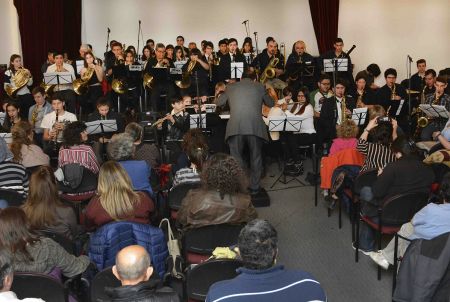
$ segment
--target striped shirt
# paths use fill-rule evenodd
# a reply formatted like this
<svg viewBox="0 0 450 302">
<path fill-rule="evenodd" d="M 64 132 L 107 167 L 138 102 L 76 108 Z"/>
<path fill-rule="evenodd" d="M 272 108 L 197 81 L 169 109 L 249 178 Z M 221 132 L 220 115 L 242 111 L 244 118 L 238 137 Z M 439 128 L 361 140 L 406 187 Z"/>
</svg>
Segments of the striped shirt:
<svg viewBox="0 0 450 302">
<path fill-rule="evenodd" d="M 377 143 L 371 143 L 366 141 L 360 138 L 357 145 L 357 150 L 362 154 L 366 156 L 363 166 L 360 172 L 363 172 L 368 170 L 375 169 L 384 168 L 387 164 L 396 160 L 394 153 L 391 151 L 390 147 Z"/>
<path fill-rule="evenodd" d="M 178 185 L 185 183 L 195 183 L 200 182 L 200 176 L 197 172 L 197 171 L 193 169 L 188 167 L 189 168 L 183 168 L 177 171 L 174 178 L 172 188 Z"/>
<path fill-rule="evenodd" d="M 0 165 L 0 188 L 4 189 L 8 189 L 16 191 L 23 195 L 25 198 L 28 193 L 29 183 L 28 176 L 26 170 L 22 165 L 11 162 L 2 162 Z"/>
<path fill-rule="evenodd" d="M 93 150 L 90 146 L 86 145 L 78 145 L 67 148 L 62 147 L 59 152 L 58 163 L 58 167 L 62 168 L 65 165 L 73 163 L 77 163 L 93 172 L 94 174 L 98 174 L 99 170 L 99 165 L 95 154 Z"/>
</svg>

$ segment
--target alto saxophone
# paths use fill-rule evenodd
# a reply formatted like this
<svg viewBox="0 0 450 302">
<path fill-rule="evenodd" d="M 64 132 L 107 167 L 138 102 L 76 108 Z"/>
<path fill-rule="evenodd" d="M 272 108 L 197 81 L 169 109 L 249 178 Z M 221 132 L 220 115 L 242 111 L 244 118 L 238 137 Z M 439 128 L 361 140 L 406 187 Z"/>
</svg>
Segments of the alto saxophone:
<svg viewBox="0 0 450 302">
<path fill-rule="evenodd" d="M 341 104 L 341 124 L 340 122 L 341 126 L 345 121 L 347 119 L 346 112 L 347 111 L 345 95 L 342 97 Z"/>
<path fill-rule="evenodd" d="M 393 87 L 391 90 L 391 100 L 395 100 L 396 94 L 396 85 L 394 82 Z"/>
</svg>

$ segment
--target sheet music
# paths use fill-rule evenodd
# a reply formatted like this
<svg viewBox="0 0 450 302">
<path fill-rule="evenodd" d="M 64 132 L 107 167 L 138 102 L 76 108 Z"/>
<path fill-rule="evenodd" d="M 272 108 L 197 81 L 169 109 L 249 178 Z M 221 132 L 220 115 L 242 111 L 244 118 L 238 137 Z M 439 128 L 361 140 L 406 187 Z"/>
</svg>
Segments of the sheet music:
<svg viewBox="0 0 450 302">
<path fill-rule="evenodd" d="M 351 117 L 355 124 L 359 126 L 364 125 L 367 117 L 368 109 L 369 108 L 355 108 L 352 113 L 352 117 Z"/>
<path fill-rule="evenodd" d="M 129 66 L 129 70 L 132 71 L 142 71 L 143 69 L 143 65 L 127 65 Z"/>
<path fill-rule="evenodd" d="M 450 113 L 446 110 L 445 106 L 440 105 L 420 104 L 419 106 L 424 113 L 429 117 L 437 117 L 450 119 Z M 446 128 L 449 123 L 448 121 L 446 126 Z"/>
<path fill-rule="evenodd" d="M 337 68 L 337 71 L 348 71 L 348 59 L 346 58 L 336 58 L 334 59 L 325 59 L 323 60 L 324 66 L 324 71 L 327 72 L 333 72 L 336 64 Z"/>
<path fill-rule="evenodd" d="M 198 128 L 198 120 L 200 116 L 201 118 L 201 128 L 206 128 L 206 114 L 192 114 L 188 117 L 190 117 L 190 129 Z"/>
<path fill-rule="evenodd" d="M 187 60 L 182 60 L 184 61 L 175 61 L 174 64 L 175 68 L 177 68 L 181 69 L 187 62 Z"/>
<path fill-rule="evenodd" d="M 100 120 L 90 122 L 86 122 L 85 124 L 87 128 L 86 131 L 87 131 L 89 135 L 102 133 L 102 131 L 101 127 L 99 123 L 101 122 L 103 125 L 103 131 L 104 133 L 111 132 L 116 132 L 117 130 L 117 121 L 114 119 L 110 120 L 104 120 L 98 121 Z"/>
<path fill-rule="evenodd" d="M 405 101 L 406 100 L 402 99 L 401 98 L 399 106 L 396 112 L 395 116 L 399 116 L 400 113 L 403 106 L 405 102 Z"/>
<path fill-rule="evenodd" d="M 80 74 L 81 70 L 84 66 L 84 60 L 76 60 L 76 73 L 79 74 Z"/>
<path fill-rule="evenodd" d="M 231 65 L 231 73 L 230 78 L 233 79 L 238 78 L 239 80 L 242 76 L 244 67 L 244 63 L 242 62 L 232 62 Z"/>
<path fill-rule="evenodd" d="M 44 83 L 48 85 L 58 85 L 58 77 L 59 79 L 59 85 L 70 84 L 72 84 L 73 80 L 74 80 L 71 72 L 49 72 L 43 74 L 44 78 Z"/>
</svg>

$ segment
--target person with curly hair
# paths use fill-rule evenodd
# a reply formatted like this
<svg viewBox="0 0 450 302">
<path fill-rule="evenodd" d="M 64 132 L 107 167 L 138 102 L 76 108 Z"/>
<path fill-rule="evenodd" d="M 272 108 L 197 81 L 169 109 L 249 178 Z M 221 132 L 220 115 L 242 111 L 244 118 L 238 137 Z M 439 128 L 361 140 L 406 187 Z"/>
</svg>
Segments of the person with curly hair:
<svg viewBox="0 0 450 302">
<path fill-rule="evenodd" d="M 177 220 L 183 227 L 183 229 L 198 228 L 204 226 L 222 224 L 226 223 L 233 224 L 245 223 L 257 217 L 256 209 L 252 205 L 250 196 L 247 192 L 246 185 L 247 181 L 244 172 L 237 161 L 231 156 L 221 153 L 217 153 L 208 160 L 201 174 L 202 187 L 198 189 L 190 190 L 182 202 L 181 207 L 177 215 Z"/>
<path fill-rule="evenodd" d="M 49 156 L 43 152 L 41 148 L 33 143 L 33 133 L 31 125 L 28 121 L 19 121 L 11 130 L 12 138 L 12 142 L 9 147 L 13 155 L 12 161 L 21 164 L 26 168 L 29 168 L 49 164 Z"/>
<path fill-rule="evenodd" d="M 342 124 L 337 127 L 337 138 L 333 139 L 333 142 L 331 146 L 329 154 L 330 156 L 339 152 L 346 149 L 356 149 L 358 141 L 357 142 L 356 136 L 358 135 L 359 129 L 353 120 L 347 118 Z"/>
<path fill-rule="evenodd" d="M 63 143 L 59 152 L 58 165 L 61 168 L 68 164 L 77 163 L 89 170 L 94 174 L 98 174 L 99 170 L 99 165 L 95 154 L 92 148 L 86 144 L 88 137 L 85 124 L 79 121 L 75 121 L 66 126 L 63 132 Z"/>
</svg>

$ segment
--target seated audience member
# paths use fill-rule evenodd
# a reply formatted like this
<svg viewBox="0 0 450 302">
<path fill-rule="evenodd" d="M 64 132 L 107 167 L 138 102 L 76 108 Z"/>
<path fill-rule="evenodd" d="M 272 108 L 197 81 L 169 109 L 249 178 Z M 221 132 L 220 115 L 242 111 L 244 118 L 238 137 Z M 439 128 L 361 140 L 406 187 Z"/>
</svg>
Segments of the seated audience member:
<svg viewBox="0 0 450 302">
<path fill-rule="evenodd" d="M 60 200 L 55 177 L 52 169 L 48 166 L 40 166 L 32 175 L 30 181 L 30 187 L 28 196 L 22 208 L 26 214 L 30 228 L 36 231 L 48 231 L 60 234 L 71 240 L 73 240 L 80 233 L 81 229 L 77 222 L 74 210 L 70 207 L 63 204 Z"/>
<path fill-rule="evenodd" d="M 27 173 L 24 167 L 20 164 L 12 162 L 13 155 L 8 148 L 6 143 L 4 139 L 0 136 L 0 189 L 7 189 L 11 190 L 16 191 L 21 194 L 25 197 L 28 193 L 29 182 Z"/>
<path fill-rule="evenodd" d="M 190 144 L 190 148 L 187 152 L 188 160 L 191 162 L 190 167 L 183 168 L 177 171 L 174 178 L 173 183 L 173 187 L 185 183 L 195 183 L 200 182 L 200 174 L 202 170 L 203 165 L 207 158 L 207 152 L 208 151 L 199 146 L 191 145 Z"/>
<path fill-rule="evenodd" d="M 377 169 L 384 168 L 389 163 L 395 161 L 396 158 L 390 147 L 391 142 L 397 137 L 397 123 L 393 118 L 391 121 L 383 122 L 379 122 L 379 118 L 373 118 L 364 130 L 359 139 L 357 146 L 357 150 L 365 156 L 365 160 L 360 172 L 364 172 L 373 169 Z M 370 141 L 369 138 L 369 133 L 370 135 Z"/>
<path fill-rule="evenodd" d="M 153 192 L 150 184 L 151 168 L 144 160 L 134 160 L 135 150 L 134 139 L 127 133 L 122 133 L 113 136 L 110 141 L 107 147 L 108 156 L 110 160 L 118 161 L 128 174 L 135 191 L 143 191 L 148 193 L 153 198 Z"/>
<path fill-rule="evenodd" d="M 13 157 L 12 161 L 21 164 L 26 168 L 29 168 L 44 165 L 48 165 L 50 160 L 48 155 L 44 153 L 42 149 L 38 146 L 33 143 L 33 134 L 31 125 L 26 121 L 21 121 L 14 126 L 11 131 L 12 137 L 12 142 L 9 147 L 14 157 Z"/>
<path fill-rule="evenodd" d="M 128 124 L 125 128 L 125 133 L 128 133 L 134 140 L 135 149 L 134 158 L 137 160 L 142 160 L 146 161 L 149 166 L 153 168 L 159 167 L 161 163 L 160 153 L 158 147 L 154 144 L 143 143 L 144 134 L 144 130 L 142 126 L 134 122 Z"/>
<path fill-rule="evenodd" d="M 12 260 L 12 254 L 4 249 L 0 249 L 0 302 L 21 302 L 19 301 L 27 302 L 45 302 L 41 299 L 35 298 L 26 298 L 22 300 L 17 298 L 17 295 L 11 289 L 14 277 L 14 274 Z"/>
<path fill-rule="evenodd" d="M 405 223 L 401 228 L 398 234 L 411 240 L 420 239 L 430 240 L 450 231 L 450 173 L 447 173 L 441 182 L 439 198 L 442 204 L 430 203 L 415 214 L 411 222 Z M 393 238 L 384 249 L 370 254 L 370 256 L 374 261 L 385 269 L 394 264 L 394 259 L 395 241 Z M 402 257 L 411 241 L 405 240 L 400 237 L 398 243 L 398 257 Z"/>
<path fill-rule="evenodd" d="M 142 247 L 138 245 L 132 245 L 124 248 L 116 255 L 116 263 L 112 269 L 114 276 L 121 282 L 122 286 L 114 288 L 106 287 L 105 291 L 113 302 L 126 301 L 144 302 L 151 301 L 158 301 L 179 302 L 178 296 L 170 287 L 162 287 L 159 278 L 151 278 L 154 272 L 148 252 Z"/>
<path fill-rule="evenodd" d="M 357 144 L 358 142 L 356 138 L 359 130 L 357 126 L 353 120 L 347 119 L 341 125 L 337 126 L 337 138 L 333 139 L 329 154 L 330 156 L 339 152 L 346 149 L 356 149 Z"/>
<path fill-rule="evenodd" d="M 202 226 L 228 223 L 233 224 L 237 224 L 244 223 L 256 218 L 257 214 L 255 209 L 252 204 L 250 196 L 247 192 L 245 174 L 237 161 L 232 157 L 225 154 L 219 153 L 212 156 L 207 162 L 201 174 L 202 188 L 189 191 L 186 197 L 183 199 L 181 207 L 177 215 L 177 220 L 185 229 L 202 227 Z"/>
<path fill-rule="evenodd" d="M 34 135 L 34 139 L 37 145 L 41 147 L 43 146 L 43 134 L 44 130 L 41 126 L 42 121 L 45 115 L 49 113 L 53 110 L 51 105 L 45 100 L 45 91 L 43 87 L 37 86 L 32 91 L 32 93 L 35 103 L 34 105 L 30 107 L 28 114 L 28 120 L 31 124 L 33 128 Z"/>
<path fill-rule="evenodd" d="M 130 178 L 125 170 L 119 163 L 112 161 L 108 161 L 102 165 L 99 175 L 97 194 L 89 203 L 86 209 L 86 226 L 90 229 L 94 229 L 110 222 L 122 220 L 146 224 L 150 224 L 150 216 L 154 209 L 154 203 L 146 193 L 133 191 Z"/>
<path fill-rule="evenodd" d="M 84 255 L 77 257 L 68 253 L 64 248 L 50 238 L 40 237 L 31 230 L 25 213 L 22 209 L 15 207 L 10 207 L 0 211 L 0 247 L 13 254 L 13 270 L 19 272 L 31 272 L 47 274 L 54 273 L 54 269 L 60 269 L 63 275 L 69 278 L 80 274 L 86 271 L 90 263 L 89 258 Z"/>
<path fill-rule="evenodd" d="M 227 302 L 236 301 L 242 302 L 253 301 L 267 302 L 270 301 L 327 301 L 326 295 L 319 282 L 310 274 L 304 271 L 298 270 L 285 270 L 283 265 L 276 264 L 276 260 L 278 253 L 278 239 L 277 232 L 271 224 L 265 220 L 255 219 L 247 224 L 241 231 L 238 240 L 239 253 L 243 263 L 243 267 L 237 270 L 239 275 L 233 279 L 217 282 L 211 286 L 206 298 L 206 302 L 221 301 Z"/>
<path fill-rule="evenodd" d="M 101 96 L 97 102 L 96 106 L 97 110 L 89 115 L 87 121 L 89 122 L 101 120 L 115 120 L 117 125 L 117 133 L 122 133 L 124 130 L 124 119 L 117 113 L 110 110 L 111 105 L 107 99 Z M 106 152 L 106 146 L 103 144 L 107 143 L 112 136 L 114 132 L 106 132 L 103 134 L 94 134 L 89 136 L 89 140 L 94 141 L 93 148 L 95 151 L 98 160 L 101 161 L 104 153 Z M 107 130 L 105 125 L 104 129 Z"/>
<path fill-rule="evenodd" d="M 383 200 L 388 197 L 408 193 L 429 193 L 434 179 L 434 175 L 432 169 L 424 164 L 418 157 L 413 142 L 409 141 L 406 137 L 400 136 L 391 144 L 391 149 L 397 160 L 387 164 L 385 168 L 380 167 L 378 170 L 378 175 L 377 179 L 372 186 L 363 187 L 360 194 L 361 204 L 361 214 L 372 217 L 373 221 L 377 219 L 378 209 L 382 204 Z M 375 249 L 374 230 L 362 222 L 360 236 L 360 250 L 367 255 L 370 252 Z"/>
<path fill-rule="evenodd" d="M 176 164 L 172 165 L 172 172 L 175 174 L 179 169 L 189 167 L 190 163 L 187 153 L 192 148 L 201 148 L 207 152 L 209 151 L 209 149 L 207 141 L 201 130 L 202 129 L 194 128 L 196 129 L 191 129 L 183 136 L 183 140 L 181 144 L 182 150 L 177 159 Z"/>
</svg>

